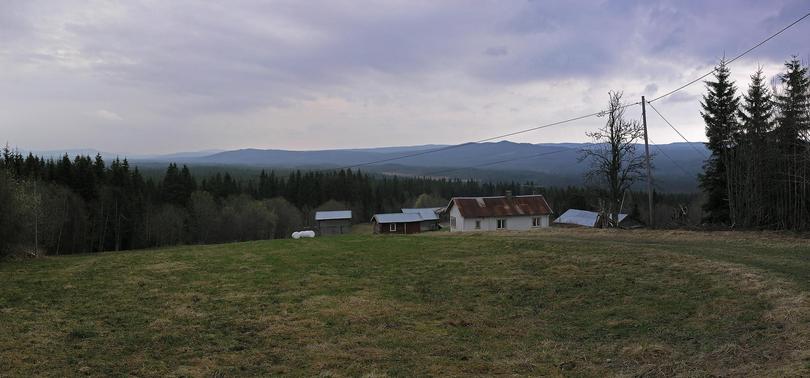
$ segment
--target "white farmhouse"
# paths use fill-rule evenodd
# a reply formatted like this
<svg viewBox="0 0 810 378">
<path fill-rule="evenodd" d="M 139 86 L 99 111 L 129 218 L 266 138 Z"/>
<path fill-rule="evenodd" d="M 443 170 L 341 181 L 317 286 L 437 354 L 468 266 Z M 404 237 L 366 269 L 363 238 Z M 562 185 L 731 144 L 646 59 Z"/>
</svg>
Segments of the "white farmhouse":
<svg viewBox="0 0 810 378">
<path fill-rule="evenodd" d="M 455 197 L 449 203 L 446 211 L 449 215 L 451 232 L 489 231 L 500 230 L 526 230 L 549 227 L 549 219 L 552 212 L 550 207 L 542 195 L 535 195 L 513 196 L 508 191 L 506 196 L 492 197 Z"/>
</svg>

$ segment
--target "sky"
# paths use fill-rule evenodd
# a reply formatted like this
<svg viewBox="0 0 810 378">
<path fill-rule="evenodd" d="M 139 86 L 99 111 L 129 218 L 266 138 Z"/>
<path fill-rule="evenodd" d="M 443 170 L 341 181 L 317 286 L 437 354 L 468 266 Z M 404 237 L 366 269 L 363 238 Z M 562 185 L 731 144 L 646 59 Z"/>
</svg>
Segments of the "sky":
<svg viewBox="0 0 810 378">
<path fill-rule="evenodd" d="M 29 151 L 86 148 L 122 153 L 165 153 L 214 149 L 271 148 L 296 150 L 460 143 L 485 138 L 598 111 L 606 107 L 609 91 L 622 91 L 627 102 L 654 97 L 706 73 L 724 56 L 736 55 L 810 11 L 809 0 L 739 1 L 620 1 L 397 0 L 269 1 L 136 0 L 120 1 L 66 0 L 1 0 L 0 11 L 0 141 Z M 770 78 L 776 76 L 789 56 L 810 57 L 810 18 L 730 66 L 739 90 L 746 89 L 751 74 L 760 66 Z M 691 141 L 705 140 L 699 102 L 705 86 L 698 84 L 654 104 Z M 596 117 L 508 138 L 518 143 L 586 142 L 585 134 L 605 121 Z M 649 137 L 657 144 L 682 140 L 655 113 L 648 113 Z M 640 108 L 628 108 L 627 117 L 640 119 Z"/>
</svg>

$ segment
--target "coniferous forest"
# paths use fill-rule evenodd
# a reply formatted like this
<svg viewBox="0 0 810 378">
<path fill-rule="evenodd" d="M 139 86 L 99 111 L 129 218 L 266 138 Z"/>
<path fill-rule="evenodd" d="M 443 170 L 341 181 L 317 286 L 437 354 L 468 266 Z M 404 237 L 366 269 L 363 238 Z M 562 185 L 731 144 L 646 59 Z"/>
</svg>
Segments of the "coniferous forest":
<svg viewBox="0 0 810 378">
<path fill-rule="evenodd" d="M 702 101 L 702 115 L 706 126 L 707 146 L 711 153 L 704 166 L 704 172 L 700 177 L 700 185 L 705 195 L 704 222 L 740 228 L 754 228 L 807 230 L 810 225 L 810 188 L 808 176 L 810 172 L 810 80 L 807 67 L 795 57 L 785 63 L 783 72 L 769 84 L 761 69 L 753 74 L 747 90 L 741 95 L 730 77 L 731 73 L 724 61 L 715 69 L 714 80 L 706 82 L 707 92 Z"/>
<path fill-rule="evenodd" d="M 157 247 L 182 244 L 216 243 L 288 237 L 294 231 L 311 227 L 315 210 L 352 209 L 356 223 L 366 223 L 376 212 L 399 212 L 402 207 L 429 207 L 446 205 L 449 198 L 467 195 L 502 195 L 507 189 L 516 194 L 538 192 L 545 194 L 555 209 L 593 208 L 597 201 L 590 201 L 591 191 L 580 188 L 539 188 L 531 183 L 492 183 L 469 180 L 447 180 L 373 175 L 351 170 L 329 171 L 294 171 L 284 174 L 263 170 L 254 175 L 233 176 L 225 169 L 215 173 L 205 170 L 205 177 L 194 177 L 189 167 L 170 164 L 157 180 L 129 164 L 126 159 L 106 162 L 99 156 L 64 156 L 60 159 L 46 159 L 29 154 L 25 156 L 5 146 L 0 160 L 0 252 L 23 251 L 41 254 L 69 254 Z"/>
</svg>

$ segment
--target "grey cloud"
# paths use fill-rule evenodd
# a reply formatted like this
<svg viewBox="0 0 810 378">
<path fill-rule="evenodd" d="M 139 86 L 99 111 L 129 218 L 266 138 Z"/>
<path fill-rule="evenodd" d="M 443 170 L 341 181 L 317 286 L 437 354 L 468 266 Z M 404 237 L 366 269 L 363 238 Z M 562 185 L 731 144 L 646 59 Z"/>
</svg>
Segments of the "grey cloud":
<svg viewBox="0 0 810 378">
<path fill-rule="evenodd" d="M 698 54 L 697 60 L 712 59 L 723 53 L 723 43 L 733 42 L 727 48 L 735 48 L 750 42 L 729 37 L 738 33 L 746 37 L 751 34 L 718 21 L 735 22 L 735 10 L 711 4 L 655 3 L 624 1 L 596 5 L 586 1 L 533 2 L 471 8 L 468 2 L 417 3 L 414 7 L 356 3 L 270 2 L 241 1 L 224 3 L 206 2 L 124 3 L 126 15 L 115 22 L 65 23 L 64 30 L 69 33 L 76 49 L 91 62 L 91 71 L 131 85 L 155 86 L 171 91 L 224 101 L 249 107 L 298 97 L 321 88 L 349 84 L 359 75 L 371 72 L 417 79 L 436 71 L 455 70 L 482 80 L 508 83 L 570 77 L 599 77 L 624 71 L 633 56 L 644 54 L 667 56 Z M 516 43 L 514 49 L 501 45 L 483 47 L 484 55 L 503 58 L 479 62 L 471 48 L 492 35 Z M 28 57 L 47 65 L 48 56 L 28 51 Z M 799 2 L 787 2 L 779 15 L 797 7 Z M 787 16 L 765 18 L 762 23 L 771 25 Z M 767 8 L 750 1 L 749 8 Z M 19 3 L 8 7 L 24 12 Z M 704 38 L 709 31 L 721 38 Z"/>
<path fill-rule="evenodd" d="M 85 102 L 108 100 L 126 105 L 134 100 L 120 93 L 136 92 L 154 101 L 149 105 L 175 122 L 212 113 L 240 114 L 264 107 L 286 107 L 318 97 L 334 96 L 389 105 L 398 102 L 397 91 L 405 87 L 424 94 L 446 89 L 458 92 L 462 103 L 468 87 L 504 89 L 512 85 L 559 82 L 580 78 L 592 87 L 607 81 L 622 83 L 622 79 L 648 81 L 645 94 L 669 89 L 672 80 L 690 81 L 685 68 L 712 64 L 725 53 L 733 56 L 807 11 L 807 0 L 761 1 L 622 1 L 598 2 L 581 0 L 511 2 L 470 0 L 379 2 L 357 0 L 313 1 L 214 1 L 104 2 L 91 5 L 79 0 L 24 1 L 8 0 L 0 2 L 0 71 L 17 72 L 35 87 L 23 89 L 32 98 L 70 97 L 70 92 L 92 92 L 81 97 Z M 751 54 L 761 60 L 780 61 L 794 53 L 806 55 L 810 19 Z M 123 109 L 115 104 L 88 103 L 86 113 L 101 109 Z M 453 89 L 436 78 L 452 77 Z M 10 82 L 0 72 L 0 85 L 9 86 Z M 670 101 L 695 101 L 675 96 Z M 53 84 L 53 77 L 69 78 Z M 124 89 L 113 94 L 108 88 Z"/>
<path fill-rule="evenodd" d="M 484 49 L 484 54 L 487 55 L 495 57 L 504 56 L 508 54 L 508 50 L 506 47 L 502 46 L 497 46 L 493 47 L 488 47 L 485 51 Z"/>
<path fill-rule="evenodd" d="M 682 92 L 677 92 L 661 100 L 665 103 L 672 103 L 670 104 L 679 103 L 683 103 L 690 102 L 695 103 L 701 99 L 700 95 L 691 94 L 687 92 L 681 91 Z"/>
</svg>

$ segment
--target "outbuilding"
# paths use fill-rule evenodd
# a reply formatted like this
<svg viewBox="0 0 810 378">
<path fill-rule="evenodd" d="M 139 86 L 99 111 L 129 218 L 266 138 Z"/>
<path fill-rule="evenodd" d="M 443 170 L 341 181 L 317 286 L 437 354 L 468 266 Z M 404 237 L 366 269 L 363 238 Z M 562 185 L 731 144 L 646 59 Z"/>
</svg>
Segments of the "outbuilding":
<svg viewBox="0 0 810 378">
<path fill-rule="evenodd" d="M 385 234 L 411 234 L 421 232 L 421 224 L 423 220 L 422 216 L 418 213 L 385 213 L 383 214 L 375 214 L 372 219 L 374 233 Z"/>
<path fill-rule="evenodd" d="M 422 222 L 420 223 L 420 227 L 421 231 L 434 231 L 439 229 L 439 222 L 440 218 L 438 214 L 443 208 L 439 207 L 437 208 L 405 208 L 401 209 L 403 213 L 410 214 L 419 214 L 422 218 Z"/>
<path fill-rule="evenodd" d="M 604 226 L 607 222 L 607 217 L 600 216 L 598 212 L 575 209 L 569 209 L 559 216 L 553 223 L 556 224 L 568 226 L 578 226 L 590 228 L 596 228 Z M 627 214 L 618 214 L 618 219 L 619 223 L 618 227 L 623 228 L 636 228 L 642 225 L 640 223 L 630 218 L 629 219 Z"/>
<path fill-rule="evenodd" d="M 509 192 L 504 196 L 482 197 L 455 197 L 449 203 L 446 212 L 450 214 L 450 232 L 490 231 L 501 230 L 528 230 L 549 227 L 549 220 L 552 210 L 542 195 L 530 195 L 514 196 Z"/>
<path fill-rule="evenodd" d="M 329 235 L 334 235 L 347 234 L 351 233 L 352 210 L 341 210 L 339 211 L 319 211 L 315 213 L 315 218 L 319 234 L 324 236 Z"/>
</svg>

